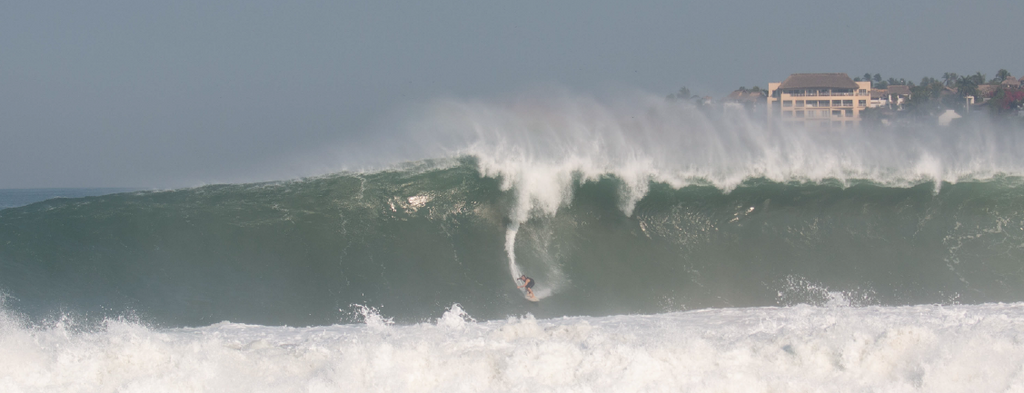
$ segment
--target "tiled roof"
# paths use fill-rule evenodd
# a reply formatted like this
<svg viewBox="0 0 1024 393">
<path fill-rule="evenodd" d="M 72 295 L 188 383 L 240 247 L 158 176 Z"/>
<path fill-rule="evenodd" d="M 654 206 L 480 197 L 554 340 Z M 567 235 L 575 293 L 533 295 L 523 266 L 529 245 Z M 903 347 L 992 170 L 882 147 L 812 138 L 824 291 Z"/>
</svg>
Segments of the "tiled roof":
<svg viewBox="0 0 1024 393">
<path fill-rule="evenodd" d="M 999 85 L 989 84 L 977 85 L 978 92 L 981 96 L 985 96 L 990 95 L 994 93 L 998 90 Z"/>
<path fill-rule="evenodd" d="M 744 103 L 752 103 L 765 102 L 766 97 L 761 94 L 761 90 L 757 92 L 751 91 L 744 92 L 737 90 L 729 94 L 724 100 L 729 101 Z"/>
<path fill-rule="evenodd" d="M 778 87 L 781 89 L 795 89 L 818 88 L 858 89 L 859 85 L 855 82 L 845 73 L 810 73 L 806 74 L 792 74 Z"/>
<path fill-rule="evenodd" d="M 903 85 L 888 85 L 888 93 L 891 94 L 906 95 L 910 95 L 911 93 L 909 86 Z"/>
</svg>

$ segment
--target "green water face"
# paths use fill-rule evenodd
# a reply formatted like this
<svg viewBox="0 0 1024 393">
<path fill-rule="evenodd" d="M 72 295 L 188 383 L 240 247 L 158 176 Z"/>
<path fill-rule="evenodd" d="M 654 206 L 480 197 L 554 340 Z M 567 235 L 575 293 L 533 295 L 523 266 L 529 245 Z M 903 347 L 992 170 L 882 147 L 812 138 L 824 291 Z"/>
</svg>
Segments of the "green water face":
<svg viewBox="0 0 1024 393">
<path fill-rule="evenodd" d="M 225 320 L 270 325 L 323 325 L 353 320 L 352 304 L 371 306 L 405 324 L 439 317 L 445 308 L 456 302 L 477 319 L 498 319 L 529 312 L 539 317 L 659 312 L 710 307 L 737 307 L 839 302 L 852 305 L 1024 301 L 1024 194 L 1015 179 L 936 185 L 929 183 L 907 188 L 881 187 L 867 183 L 844 187 L 833 184 L 782 184 L 754 179 L 727 193 L 707 185 L 676 189 L 655 182 L 628 217 L 621 209 L 620 181 L 613 176 L 574 184 L 571 201 L 552 215 L 534 214 L 517 228 L 514 250 L 518 267 L 538 281 L 536 289 L 547 294 L 539 304 L 524 301 L 511 279 L 505 245 L 516 190 L 502 190 L 500 179 L 481 177 L 471 159 L 444 168 L 341 175 L 279 183 L 211 186 L 177 191 L 130 193 L 50 201 L 0 211 L 0 285 L 9 307 L 40 319 L 66 312 L 96 318 L 127 313 L 163 326 L 205 325 Z"/>
</svg>

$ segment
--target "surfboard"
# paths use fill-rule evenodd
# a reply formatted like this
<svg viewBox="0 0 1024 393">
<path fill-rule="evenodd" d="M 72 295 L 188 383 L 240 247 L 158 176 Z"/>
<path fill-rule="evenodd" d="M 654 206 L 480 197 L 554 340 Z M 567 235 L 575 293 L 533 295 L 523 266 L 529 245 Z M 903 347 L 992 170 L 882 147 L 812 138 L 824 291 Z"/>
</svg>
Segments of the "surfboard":
<svg viewBox="0 0 1024 393">
<path fill-rule="evenodd" d="M 524 296 L 526 300 L 533 302 L 539 302 L 539 298 L 535 297 L 536 296 L 531 296 L 528 294 Z"/>
</svg>

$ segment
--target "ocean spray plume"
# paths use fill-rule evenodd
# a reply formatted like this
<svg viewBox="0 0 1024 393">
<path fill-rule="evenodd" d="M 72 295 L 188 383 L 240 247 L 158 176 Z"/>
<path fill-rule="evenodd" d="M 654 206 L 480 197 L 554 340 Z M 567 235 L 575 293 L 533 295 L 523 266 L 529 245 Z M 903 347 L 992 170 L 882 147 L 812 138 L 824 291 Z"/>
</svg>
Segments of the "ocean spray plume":
<svg viewBox="0 0 1024 393">
<path fill-rule="evenodd" d="M 572 181 L 592 181 L 604 176 L 618 176 L 626 185 L 621 196 L 623 212 L 629 213 L 633 203 L 644 196 L 649 180 L 665 182 L 677 188 L 692 184 L 711 184 L 728 192 L 748 179 L 763 178 L 777 182 L 866 181 L 885 186 L 909 186 L 926 181 L 954 183 L 961 180 L 984 180 L 1000 174 L 1014 176 L 1024 175 L 1024 163 L 1016 154 L 1024 148 L 1024 138 L 1013 127 L 981 121 L 960 128 L 908 127 L 830 131 L 768 127 L 740 111 L 715 112 L 638 93 L 611 101 L 563 93 L 551 95 L 532 95 L 504 101 L 444 100 L 433 103 L 410 127 L 428 131 L 429 137 L 445 142 L 450 154 L 477 156 L 482 175 L 502 178 L 504 189 L 515 188 L 520 202 L 510 218 L 523 222 L 531 213 L 552 214 L 571 199 Z"/>
<path fill-rule="evenodd" d="M 660 97 L 635 92 L 610 101 L 558 91 L 554 94 L 529 94 L 506 100 L 439 100 L 428 107 L 426 114 L 411 125 L 446 143 L 451 154 L 476 156 L 481 175 L 501 179 L 502 190 L 513 193 L 516 202 L 509 212 L 505 247 L 513 280 L 521 274 L 515 259 L 515 240 L 521 224 L 533 217 L 553 216 L 573 200 L 573 186 L 611 176 L 620 180 L 619 208 L 630 217 L 637 202 L 647 194 L 651 181 L 666 183 L 676 189 L 695 184 L 709 184 L 729 192 L 749 180 L 761 178 L 780 183 L 818 183 L 834 180 L 846 186 L 859 181 L 886 186 L 906 187 L 933 181 L 936 193 L 944 182 L 989 179 L 999 175 L 1021 176 L 1024 166 L 1017 153 L 1024 150 L 1024 139 L 1014 130 L 982 122 L 960 129 L 924 127 L 846 130 L 839 132 L 768 127 L 732 107 L 720 114 L 690 105 L 668 102 Z M 556 265 L 548 267 L 554 272 L 560 272 Z"/>
</svg>

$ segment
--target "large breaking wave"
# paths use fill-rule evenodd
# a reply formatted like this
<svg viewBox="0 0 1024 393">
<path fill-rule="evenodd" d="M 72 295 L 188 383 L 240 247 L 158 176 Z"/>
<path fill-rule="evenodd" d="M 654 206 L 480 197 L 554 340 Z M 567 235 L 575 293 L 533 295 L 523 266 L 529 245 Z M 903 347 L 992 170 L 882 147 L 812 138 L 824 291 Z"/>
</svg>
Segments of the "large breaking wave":
<svg viewBox="0 0 1024 393">
<path fill-rule="evenodd" d="M 291 325 L 330 324 L 344 319 L 350 304 L 373 305 L 406 323 L 432 318 L 445 304 L 460 303 L 477 318 L 496 319 L 529 311 L 540 317 L 650 313 L 710 307 L 745 307 L 827 302 L 836 293 L 857 304 L 895 305 L 929 303 L 1024 301 L 1024 196 L 1017 177 L 949 184 L 896 187 L 873 184 L 785 183 L 753 178 L 727 192 L 710 185 L 673 186 L 655 181 L 625 214 L 620 190 L 628 183 L 610 175 L 587 181 L 579 173 L 552 214 L 533 214 L 522 220 L 509 213 L 522 205 L 516 190 L 503 191 L 501 180 L 482 176 L 479 161 L 469 158 L 421 168 L 263 184 L 209 186 L 177 191 L 128 193 L 78 199 L 59 199 L 0 212 L 0 283 L 9 296 L 8 305 L 40 318 L 67 311 L 106 317 L 129 310 L 143 318 L 167 325 L 201 325 L 223 321 Z M 510 254 L 518 268 L 537 280 L 542 307 L 524 303 L 510 279 Z"/>
</svg>

